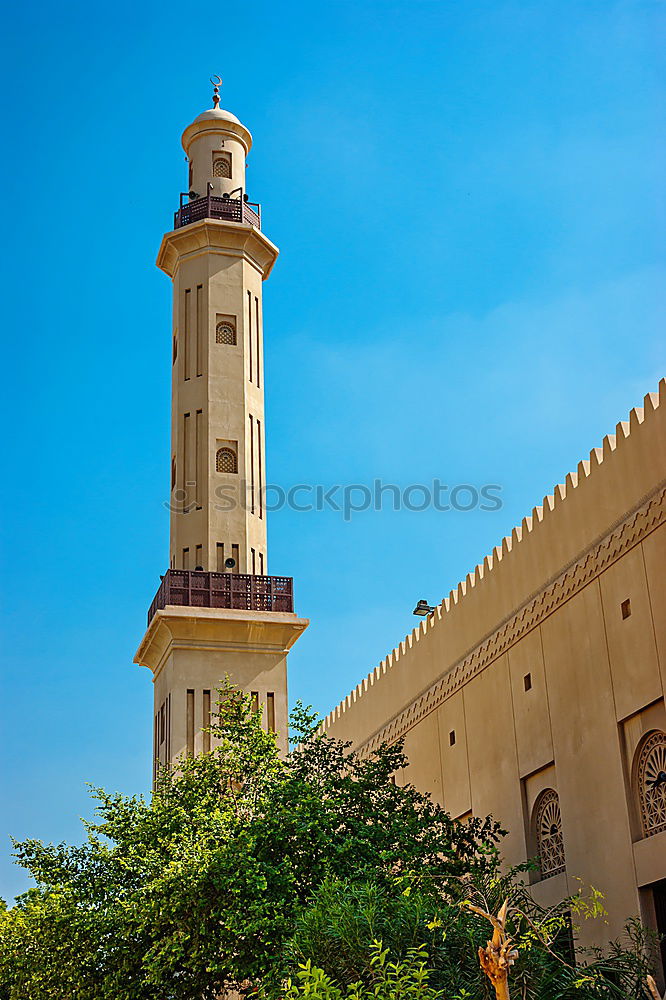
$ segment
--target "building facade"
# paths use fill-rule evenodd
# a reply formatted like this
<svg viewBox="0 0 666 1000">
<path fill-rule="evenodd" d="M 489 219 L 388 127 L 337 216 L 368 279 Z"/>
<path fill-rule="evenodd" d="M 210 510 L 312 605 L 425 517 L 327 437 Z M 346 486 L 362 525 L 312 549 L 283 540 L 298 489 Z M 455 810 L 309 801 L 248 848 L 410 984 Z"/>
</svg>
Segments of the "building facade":
<svg viewBox="0 0 666 1000">
<path fill-rule="evenodd" d="M 580 880 L 604 892 L 609 923 L 590 921 L 580 930 L 581 945 L 601 944 L 621 933 L 627 917 L 640 914 L 646 924 L 666 934 L 666 708 L 666 382 L 637 409 L 560 485 L 325 719 L 324 730 L 366 754 L 382 742 L 403 738 L 410 765 L 399 778 L 427 791 L 457 819 L 492 814 L 509 831 L 502 848 L 509 864 L 540 857 L 532 889 L 544 905 L 578 891 Z"/>
<path fill-rule="evenodd" d="M 268 575 L 266 512 L 264 508 L 265 456 L 264 375 L 262 283 L 269 276 L 279 251 L 261 229 L 261 207 L 247 199 L 245 178 L 246 160 L 253 142 L 249 131 L 233 114 L 220 108 L 217 85 L 212 108 L 197 116 L 181 137 L 188 165 L 188 183 L 172 228 L 163 238 L 156 263 L 173 282 L 173 323 L 170 349 L 172 372 L 170 560 L 148 615 L 148 627 L 134 661 L 151 669 L 154 682 L 154 766 L 174 761 L 182 752 L 197 753 L 210 749 L 209 726 L 218 688 L 227 676 L 251 696 L 266 725 L 278 733 L 282 750 L 287 751 L 287 653 L 308 623 L 294 614 L 292 578 Z"/>
</svg>

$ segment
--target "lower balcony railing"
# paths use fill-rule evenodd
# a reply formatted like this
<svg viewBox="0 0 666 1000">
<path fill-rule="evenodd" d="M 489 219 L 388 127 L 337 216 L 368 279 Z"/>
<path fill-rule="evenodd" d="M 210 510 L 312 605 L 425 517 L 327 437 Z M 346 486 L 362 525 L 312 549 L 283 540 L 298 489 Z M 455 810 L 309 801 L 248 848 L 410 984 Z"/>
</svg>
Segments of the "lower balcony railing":
<svg viewBox="0 0 666 1000">
<path fill-rule="evenodd" d="M 157 611 L 169 605 L 198 608 L 219 608 L 267 612 L 293 612 L 293 578 L 276 576 L 258 576 L 246 574 L 180 570 L 168 569 L 148 612 L 148 625 Z"/>
</svg>

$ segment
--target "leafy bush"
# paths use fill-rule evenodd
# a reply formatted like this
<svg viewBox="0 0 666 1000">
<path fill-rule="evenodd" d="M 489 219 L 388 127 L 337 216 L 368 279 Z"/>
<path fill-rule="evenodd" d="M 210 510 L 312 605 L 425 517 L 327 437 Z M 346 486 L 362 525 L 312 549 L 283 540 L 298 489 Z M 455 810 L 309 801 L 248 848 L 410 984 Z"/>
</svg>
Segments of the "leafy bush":
<svg viewBox="0 0 666 1000">
<path fill-rule="evenodd" d="M 372 985 L 366 985 L 361 981 L 349 985 L 341 991 L 326 973 L 312 965 L 309 960 L 301 966 L 296 974 L 296 981 L 289 980 L 284 995 L 285 1000 L 294 1000 L 306 996 L 313 1000 L 410 1000 L 414 998 L 421 1000 L 438 1000 L 445 997 L 442 992 L 431 987 L 429 982 L 430 974 L 427 964 L 427 951 L 422 948 L 409 948 L 403 961 L 390 962 L 388 949 L 384 949 L 380 942 L 374 942 L 368 956 L 372 972 Z M 449 997 L 445 1000 L 462 1000 L 464 993 Z"/>
<path fill-rule="evenodd" d="M 326 880 L 299 916 L 289 948 L 293 982 L 314 985 L 313 975 L 321 976 L 345 998 L 352 987 L 370 992 L 377 987 L 377 941 L 387 962 L 411 969 L 416 954 L 428 972 L 428 989 L 448 998 L 466 997 L 480 1000 L 496 996 L 479 965 L 478 948 L 485 946 L 493 928 L 470 909 L 470 901 L 487 913 L 496 914 L 506 899 L 510 901 L 507 924 L 517 955 L 510 977 L 513 994 L 523 1000 L 624 1000 L 647 997 L 645 982 L 647 971 L 645 935 L 637 923 L 628 924 L 625 940 L 610 945 L 606 952 L 596 951 L 572 953 L 571 920 L 592 919 L 604 915 L 597 892 L 586 898 L 581 893 L 546 911 L 535 903 L 524 883 L 525 865 L 501 876 L 498 864 L 489 860 L 486 873 L 460 878 L 447 878 L 438 883 L 425 875 L 397 879 L 392 885 Z M 292 985 L 292 996 L 300 996 L 298 987 Z"/>
</svg>

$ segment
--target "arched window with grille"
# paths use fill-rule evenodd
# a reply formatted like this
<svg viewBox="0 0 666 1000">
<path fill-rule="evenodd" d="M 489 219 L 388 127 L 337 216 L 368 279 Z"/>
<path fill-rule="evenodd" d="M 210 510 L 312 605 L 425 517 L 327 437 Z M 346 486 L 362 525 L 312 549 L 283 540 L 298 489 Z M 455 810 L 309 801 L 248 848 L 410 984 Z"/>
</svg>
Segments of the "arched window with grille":
<svg viewBox="0 0 666 1000">
<path fill-rule="evenodd" d="M 666 734 L 662 731 L 653 731 L 647 735 L 639 749 L 635 774 L 643 834 L 648 837 L 666 830 Z"/>
<path fill-rule="evenodd" d="M 217 450 L 216 457 L 216 471 L 222 473 L 238 473 L 237 454 L 231 447 L 222 447 Z"/>
<path fill-rule="evenodd" d="M 216 324 L 216 344 L 236 345 L 237 341 L 235 324 L 230 320 L 224 319 L 219 319 Z"/>
<path fill-rule="evenodd" d="M 228 153 L 215 153 L 213 161 L 213 176 L 223 178 L 231 178 L 232 174 L 231 163 L 231 155 Z"/>
<path fill-rule="evenodd" d="M 565 870 L 565 856 L 559 796 L 555 790 L 550 788 L 543 791 L 537 800 L 534 810 L 534 831 L 542 879 L 549 878 Z"/>
</svg>

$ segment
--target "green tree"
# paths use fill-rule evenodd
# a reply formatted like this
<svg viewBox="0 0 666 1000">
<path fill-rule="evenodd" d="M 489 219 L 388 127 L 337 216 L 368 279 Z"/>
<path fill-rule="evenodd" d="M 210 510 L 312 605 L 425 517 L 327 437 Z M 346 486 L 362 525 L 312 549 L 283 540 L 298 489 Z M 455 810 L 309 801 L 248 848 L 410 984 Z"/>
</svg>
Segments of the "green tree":
<svg viewBox="0 0 666 1000">
<path fill-rule="evenodd" d="M 248 699 L 228 686 L 223 691 L 211 731 L 213 751 L 162 771 L 150 800 L 95 791 L 96 815 L 81 846 L 49 845 L 30 840 L 16 845 L 17 858 L 38 883 L 8 910 L 0 905 L 0 1000 L 199 1000 L 218 997 L 223 988 L 236 987 L 249 996 L 260 989 L 266 998 L 308 996 L 325 1000 L 389 1000 L 418 995 L 424 1000 L 483 1000 L 492 994 L 478 963 L 478 949 L 489 938 L 488 924 L 467 906 L 470 901 L 482 912 L 496 913 L 506 897 L 510 902 L 508 925 L 518 953 L 510 974 L 518 997 L 554 1000 L 613 1000 L 640 996 L 645 972 L 639 931 L 633 948 L 614 946 L 607 954 L 586 956 L 587 967 L 575 969 L 560 947 L 567 909 L 584 909 L 578 897 L 547 913 L 534 906 L 520 871 L 501 876 L 497 846 L 501 832 L 490 819 L 458 824 L 425 795 L 394 783 L 393 776 L 407 764 L 400 746 L 383 746 L 365 759 L 315 730 L 315 719 L 299 707 L 292 717 L 298 746 L 287 759 L 280 758 L 273 735 L 265 732 Z"/>
<path fill-rule="evenodd" d="M 38 884 L 0 918 L 0 988 L 10 1000 L 36 995 L 45 1000 L 198 1000 L 216 997 L 222 988 L 280 981 L 287 944 L 293 935 L 297 917 L 321 883 L 334 874 L 353 883 L 371 880 L 383 887 L 414 871 L 427 870 L 435 878 L 458 877 L 468 872 L 481 872 L 495 852 L 500 830 L 489 820 L 458 824 L 426 796 L 391 779 L 407 763 L 400 746 L 383 746 L 364 760 L 344 745 L 315 731 L 315 719 L 299 707 L 292 718 L 298 746 L 286 760 L 280 758 L 273 735 L 265 732 L 248 699 L 226 685 L 211 730 L 213 749 L 209 754 L 180 760 L 177 770 L 163 769 L 151 800 L 95 791 L 96 821 L 85 824 L 86 840 L 81 846 L 47 845 L 33 839 L 16 845 L 16 857 Z"/>
</svg>

